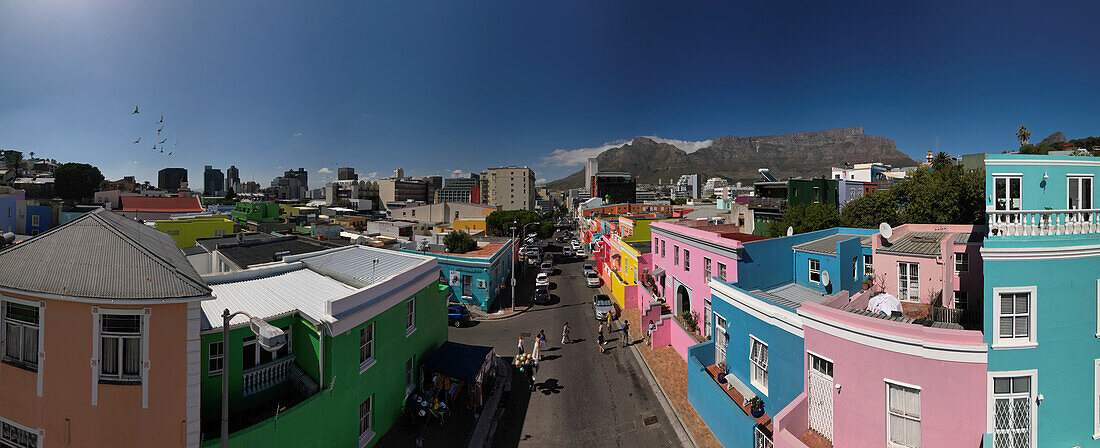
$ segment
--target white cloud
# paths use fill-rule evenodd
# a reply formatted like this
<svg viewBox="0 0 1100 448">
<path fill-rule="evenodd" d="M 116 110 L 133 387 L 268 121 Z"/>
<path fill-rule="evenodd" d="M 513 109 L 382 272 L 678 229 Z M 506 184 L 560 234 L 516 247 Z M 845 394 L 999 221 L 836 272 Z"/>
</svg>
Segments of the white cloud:
<svg viewBox="0 0 1100 448">
<path fill-rule="evenodd" d="M 544 164 L 555 166 L 576 166 L 583 165 L 588 158 L 595 157 L 607 150 L 619 147 L 631 140 L 618 140 L 605 143 L 599 146 L 569 150 L 563 149 L 556 149 L 548 155 L 543 158 Z M 712 144 L 713 140 L 696 141 L 689 141 L 673 139 L 668 139 L 655 136 L 641 136 L 653 140 L 659 143 L 664 143 L 671 144 L 688 153 L 692 153 L 702 148 L 708 147 Z"/>
<path fill-rule="evenodd" d="M 462 175 L 463 173 L 463 171 L 458 169 L 456 169 L 451 172 L 451 176 L 453 177 L 457 177 Z"/>
<path fill-rule="evenodd" d="M 301 136 L 302 134 L 301 132 L 297 132 L 292 135 L 296 137 L 298 136 Z"/>
<path fill-rule="evenodd" d="M 330 168 L 326 167 L 323 167 L 317 171 L 318 173 L 329 174 L 333 173 L 333 172 Z"/>
<path fill-rule="evenodd" d="M 377 180 L 378 176 L 378 172 L 374 171 L 366 174 L 364 176 L 366 180 Z"/>
<path fill-rule="evenodd" d="M 540 184 L 547 183 L 549 179 L 545 178 L 539 178 L 537 179 L 536 180 L 536 184 Z"/>
</svg>

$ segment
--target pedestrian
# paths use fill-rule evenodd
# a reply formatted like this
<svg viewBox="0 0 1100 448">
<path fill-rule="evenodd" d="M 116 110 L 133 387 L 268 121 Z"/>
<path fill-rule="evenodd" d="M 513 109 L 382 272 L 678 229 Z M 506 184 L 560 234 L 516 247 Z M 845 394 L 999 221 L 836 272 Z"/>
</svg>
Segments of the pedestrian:
<svg viewBox="0 0 1100 448">
<path fill-rule="evenodd" d="M 601 324 L 599 328 L 598 339 L 598 344 L 600 352 L 600 353 L 604 353 L 604 340 L 603 325 Z"/>
<path fill-rule="evenodd" d="M 518 340 L 518 354 L 521 355 L 525 353 L 525 342 L 523 334 L 521 333 Z"/>
<path fill-rule="evenodd" d="M 544 351 L 548 348 L 547 338 L 544 330 L 540 330 L 540 331 L 537 337 L 538 344 L 540 345 L 540 349 Z"/>
<path fill-rule="evenodd" d="M 538 338 L 536 338 L 536 341 L 533 347 L 532 351 L 532 355 L 531 355 L 533 362 L 537 363 L 541 357 L 541 345 Z"/>
<path fill-rule="evenodd" d="M 536 390 L 536 376 L 538 368 L 538 364 L 537 360 L 527 367 L 528 369 L 530 385 L 530 389 L 532 392 Z"/>
<path fill-rule="evenodd" d="M 571 339 L 569 335 L 570 329 L 569 323 L 565 322 L 563 326 L 562 333 L 562 344 L 564 344 L 571 343 Z"/>
<path fill-rule="evenodd" d="M 629 327 L 629 319 L 624 319 L 622 325 L 622 346 L 625 347 L 630 344 Z"/>
<path fill-rule="evenodd" d="M 646 344 L 647 346 L 651 345 L 652 335 L 655 330 L 655 325 L 653 320 L 650 320 L 648 326 L 646 338 Z"/>
</svg>

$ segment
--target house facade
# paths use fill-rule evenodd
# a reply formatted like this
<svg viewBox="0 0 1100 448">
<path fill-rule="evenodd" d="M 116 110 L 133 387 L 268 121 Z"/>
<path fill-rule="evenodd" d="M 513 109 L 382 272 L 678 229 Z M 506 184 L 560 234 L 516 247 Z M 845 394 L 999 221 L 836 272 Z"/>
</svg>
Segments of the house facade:
<svg viewBox="0 0 1100 448">
<path fill-rule="evenodd" d="M 501 293 L 506 291 L 511 278 L 518 250 L 511 239 L 500 238 L 483 245 L 476 250 L 462 254 L 443 253 L 438 251 L 424 252 L 402 248 L 402 252 L 415 253 L 433 257 L 438 261 L 438 274 L 444 285 L 449 287 L 452 300 L 471 305 L 487 310 L 501 297 Z M 511 305 L 502 302 L 500 306 Z"/>
</svg>

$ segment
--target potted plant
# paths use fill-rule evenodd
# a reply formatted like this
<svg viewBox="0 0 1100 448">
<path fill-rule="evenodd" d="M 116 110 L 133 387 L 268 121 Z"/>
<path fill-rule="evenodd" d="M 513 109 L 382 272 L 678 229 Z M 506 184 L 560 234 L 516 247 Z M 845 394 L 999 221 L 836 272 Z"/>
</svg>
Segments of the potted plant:
<svg viewBox="0 0 1100 448">
<path fill-rule="evenodd" d="M 865 291 L 869 290 L 873 284 L 873 280 L 869 279 L 865 279 L 862 283 L 862 290 Z"/>
<path fill-rule="evenodd" d="M 755 418 L 761 417 L 764 413 L 764 401 L 757 396 L 749 400 L 749 404 L 751 415 Z"/>
<path fill-rule="evenodd" d="M 717 382 L 723 384 L 727 382 L 725 377 L 728 373 L 728 365 L 725 361 L 717 363 L 718 374 L 717 378 Z"/>
</svg>

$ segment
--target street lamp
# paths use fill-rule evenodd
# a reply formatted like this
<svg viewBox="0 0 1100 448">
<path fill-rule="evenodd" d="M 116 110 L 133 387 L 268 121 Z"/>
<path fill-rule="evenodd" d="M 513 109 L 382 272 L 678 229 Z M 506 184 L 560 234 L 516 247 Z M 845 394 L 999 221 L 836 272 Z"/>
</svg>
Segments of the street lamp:
<svg viewBox="0 0 1100 448">
<path fill-rule="evenodd" d="M 243 315 L 249 318 L 251 331 L 256 335 L 256 340 L 260 347 L 269 352 L 275 352 L 287 344 L 286 335 L 281 329 L 270 324 L 260 318 L 254 317 L 242 310 L 231 314 L 227 308 L 223 310 L 223 328 L 222 332 L 223 354 L 227 352 L 230 319 L 238 315 Z M 221 421 L 221 448 L 228 448 L 228 369 L 226 365 L 222 373 L 222 398 Z"/>
</svg>

